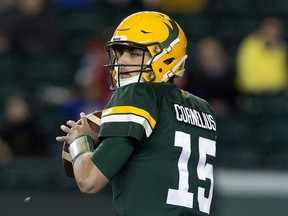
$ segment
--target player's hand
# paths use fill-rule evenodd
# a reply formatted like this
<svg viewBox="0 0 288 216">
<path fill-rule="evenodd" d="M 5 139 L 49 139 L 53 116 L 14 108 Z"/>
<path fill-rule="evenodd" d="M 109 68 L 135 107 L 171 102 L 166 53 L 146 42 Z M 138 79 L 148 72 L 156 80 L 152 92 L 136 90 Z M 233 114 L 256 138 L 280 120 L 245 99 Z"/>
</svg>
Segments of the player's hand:
<svg viewBox="0 0 288 216">
<path fill-rule="evenodd" d="M 83 113 L 80 113 L 80 121 L 77 122 L 70 120 L 66 122 L 66 125 L 61 125 L 60 129 L 68 135 L 64 136 L 57 136 L 56 139 L 57 141 L 62 142 L 66 142 L 69 144 L 70 144 L 78 137 L 82 135 L 87 135 L 91 136 L 95 141 L 99 135 L 93 131 L 90 126 L 86 117 L 85 113 L 81 112 Z"/>
</svg>

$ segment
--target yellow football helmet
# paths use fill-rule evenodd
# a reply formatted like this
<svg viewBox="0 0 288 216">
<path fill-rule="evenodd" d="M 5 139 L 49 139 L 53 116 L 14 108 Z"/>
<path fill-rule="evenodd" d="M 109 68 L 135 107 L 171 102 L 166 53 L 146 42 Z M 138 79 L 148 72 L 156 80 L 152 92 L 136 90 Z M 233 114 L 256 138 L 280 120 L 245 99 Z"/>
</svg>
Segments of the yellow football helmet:
<svg viewBox="0 0 288 216">
<path fill-rule="evenodd" d="M 117 61 L 118 61 L 115 49 L 120 46 L 132 47 L 143 50 L 143 60 L 144 58 L 144 51 L 149 52 L 152 56 L 150 60 L 145 63 L 142 60 L 141 69 L 138 82 L 154 82 L 159 83 L 168 81 L 175 76 L 182 76 L 185 70 L 184 67 L 187 56 L 186 53 L 187 39 L 181 27 L 172 18 L 162 13 L 149 11 L 145 11 L 132 14 L 123 20 L 116 29 L 112 38 L 107 44 L 106 49 L 109 54 L 109 64 L 103 67 L 109 67 L 112 81 L 114 86 L 120 87 L 120 79 L 118 69 L 121 65 L 118 65 Z"/>
</svg>

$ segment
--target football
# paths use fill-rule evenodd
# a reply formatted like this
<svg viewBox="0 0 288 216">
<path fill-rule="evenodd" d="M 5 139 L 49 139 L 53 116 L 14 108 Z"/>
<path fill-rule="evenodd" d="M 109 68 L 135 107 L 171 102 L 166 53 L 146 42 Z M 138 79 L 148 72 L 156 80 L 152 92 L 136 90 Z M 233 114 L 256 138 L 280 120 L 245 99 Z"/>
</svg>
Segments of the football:
<svg viewBox="0 0 288 216">
<path fill-rule="evenodd" d="M 65 175 L 71 178 L 74 178 L 73 166 L 71 157 L 68 149 L 69 145 L 69 144 L 65 142 L 63 143 L 62 152 L 62 163 Z M 94 112 L 86 115 L 88 122 L 91 128 L 94 132 L 99 133 L 101 122 L 101 117 L 102 111 L 96 111 Z M 80 125 L 80 120 L 76 123 L 79 123 Z M 96 140 L 95 145 L 97 145 L 97 141 Z"/>
</svg>

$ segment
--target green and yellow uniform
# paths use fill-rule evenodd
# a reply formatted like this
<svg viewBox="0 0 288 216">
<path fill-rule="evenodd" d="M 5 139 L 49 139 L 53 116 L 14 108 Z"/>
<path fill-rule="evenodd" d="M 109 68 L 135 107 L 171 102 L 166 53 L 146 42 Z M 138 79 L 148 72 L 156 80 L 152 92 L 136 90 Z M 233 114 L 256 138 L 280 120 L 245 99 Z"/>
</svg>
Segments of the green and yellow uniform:
<svg viewBox="0 0 288 216">
<path fill-rule="evenodd" d="M 200 216 L 209 215 L 210 207 L 213 191 L 213 165 L 216 154 L 216 123 L 214 113 L 206 101 L 186 92 L 181 90 L 172 83 L 135 83 L 117 89 L 110 101 L 102 113 L 102 123 L 99 136 L 102 142 L 93 154 L 92 160 L 105 176 L 112 181 L 115 214 L 120 216 L 170 216 L 183 215 Z M 129 137 L 130 143 L 124 142 Z"/>
</svg>

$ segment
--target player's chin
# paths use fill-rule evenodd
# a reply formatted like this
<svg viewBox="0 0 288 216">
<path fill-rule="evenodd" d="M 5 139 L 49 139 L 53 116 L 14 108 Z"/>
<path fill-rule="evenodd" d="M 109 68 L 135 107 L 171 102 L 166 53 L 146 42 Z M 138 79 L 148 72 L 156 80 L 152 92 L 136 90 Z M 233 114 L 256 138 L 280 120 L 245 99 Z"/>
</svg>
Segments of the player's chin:
<svg viewBox="0 0 288 216">
<path fill-rule="evenodd" d="M 132 77 L 128 74 L 121 74 L 120 77 L 120 79 L 126 79 Z"/>
</svg>

